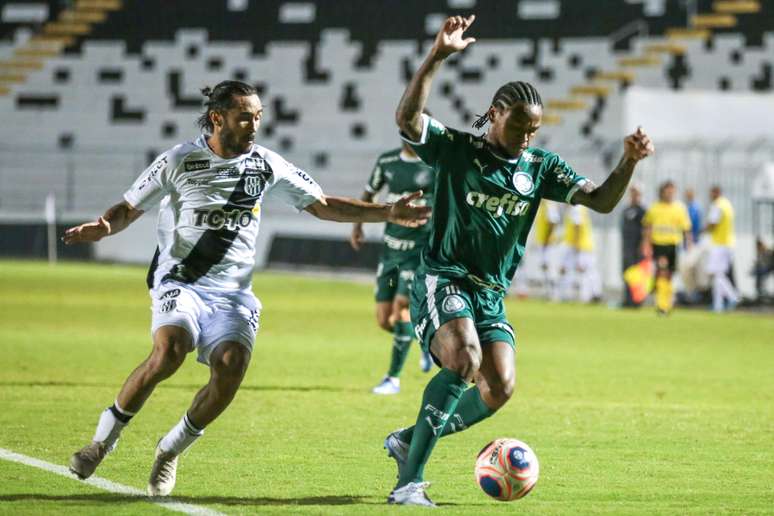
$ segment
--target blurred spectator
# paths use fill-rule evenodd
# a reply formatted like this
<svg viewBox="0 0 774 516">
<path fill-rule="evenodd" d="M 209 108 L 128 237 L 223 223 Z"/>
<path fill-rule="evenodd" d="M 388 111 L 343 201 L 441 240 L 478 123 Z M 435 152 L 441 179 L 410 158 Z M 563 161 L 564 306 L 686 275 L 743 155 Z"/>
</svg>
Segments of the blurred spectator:
<svg viewBox="0 0 774 516">
<path fill-rule="evenodd" d="M 691 224 L 691 233 L 693 243 L 698 243 L 702 228 L 702 214 L 700 205 L 695 199 L 695 194 L 693 189 L 689 188 L 685 190 L 684 197 L 685 202 Z"/>
<path fill-rule="evenodd" d="M 541 279 L 546 297 L 553 300 L 558 300 L 557 277 L 557 251 L 561 236 L 561 231 L 557 228 L 561 222 L 561 213 L 558 205 L 554 202 L 543 199 L 539 206 L 535 221 L 535 241 L 540 250 L 540 259 Z"/>
<path fill-rule="evenodd" d="M 752 275 L 755 277 L 756 295 L 760 302 L 768 296 L 766 289 L 766 281 L 769 275 L 774 274 L 774 250 L 768 248 L 760 237 L 756 239 L 756 256 L 752 271 Z"/>
<path fill-rule="evenodd" d="M 690 248 L 692 243 L 691 230 L 691 223 L 685 206 L 681 203 L 674 200 L 675 192 L 675 185 L 670 181 L 666 181 L 659 187 L 659 200 L 650 206 L 643 219 L 643 255 L 655 259 L 657 269 L 657 275 L 655 284 L 657 312 L 662 315 L 669 314 L 673 307 L 674 301 L 672 281 L 672 276 L 676 268 L 677 254 L 677 247 L 685 240 Z"/>
<path fill-rule="evenodd" d="M 642 258 L 642 222 L 645 212 L 641 202 L 642 198 L 642 193 L 639 185 L 632 185 L 629 190 L 629 195 L 630 203 L 623 211 L 621 228 L 622 230 L 622 272 L 624 272 L 631 266 L 639 262 Z M 632 299 L 630 289 L 625 287 L 624 306 L 639 306 L 639 303 L 635 303 Z"/>
<path fill-rule="evenodd" d="M 601 300 L 601 282 L 596 268 L 591 220 L 587 207 L 575 205 L 567 209 L 564 219 L 564 249 L 561 272 L 560 298 L 564 300 L 575 299 L 574 290 L 577 285 L 578 291 L 577 299 L 584 303 Z"/>
<path fill-rule="evenodd" d="M 708 213 L 706 230 L 711 236 L 711 245 L 705 269 L 712 279 L 712 306 L 714 311 L 721 312 L 727 308 L 733 309 L 739 300 L 738 294 L 728 277 L 733 259 L 733 250 L 735 243 L 734 220 L 734 210 L 729 200 L 723 196 L 720 186 L 715 185 L 710 188 L 711 205 Z"/>
</svg>

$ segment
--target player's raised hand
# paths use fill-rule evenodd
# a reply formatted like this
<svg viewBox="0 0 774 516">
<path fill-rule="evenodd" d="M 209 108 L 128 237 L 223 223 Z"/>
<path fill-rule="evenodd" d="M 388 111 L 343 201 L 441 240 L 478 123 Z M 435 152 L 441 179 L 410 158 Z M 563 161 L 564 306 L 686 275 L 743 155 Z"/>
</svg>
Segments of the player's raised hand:
<svg viewBox="0 0 774 516">
<path fill-rule="evenodd" d="M 356 223 L 353 228 L 350 238 L 350 245 L 355 251 L 359 251 L 364 241 L 364 234 L 361 223 Z"/>
<path fill-rule="evenodd" d="M 655 152 L 655 148 L 649 136 L 644 131 L 640 126 L 635 132 L 624 139 L 624 157 L 637 161 L 641 160 L 654 153 Z"/>
<path fill-rule="evenodd" d="M 412 202 L 422 197 L 422 191 L 418 191 L 405 195 L 392 205 L 390 209 L 388 220 L 390 222 L 409 227 L 417 227 L 427 223 L 431 215 L 432 211 L 430 207 L 413 205 Z"/>
<path fill-rule="evenodd" d="M 85 223 L 78 226 L 67 229 L 62 239 L 65 244 L 69 245 L 84 242 L 94 242 L 98 241 L 104 237 L 110 235 L 111 231 L 111 225 L 104 217 L 100 217 L 96 222 Z"/>
<path fill-rule="evenodd" d="M 453 53 L 463 50 L 469 45 L 475 42 L 475 38 L 470 37 L 464 38 L 464 32 L 468 29 L 475 19 L 475 14 L 466 18 L 459 16 L 454 16 L 447 18 L 437 35 L 433 47 L 433 53 L 442 58 L 444 58 Z"/>
</svg>

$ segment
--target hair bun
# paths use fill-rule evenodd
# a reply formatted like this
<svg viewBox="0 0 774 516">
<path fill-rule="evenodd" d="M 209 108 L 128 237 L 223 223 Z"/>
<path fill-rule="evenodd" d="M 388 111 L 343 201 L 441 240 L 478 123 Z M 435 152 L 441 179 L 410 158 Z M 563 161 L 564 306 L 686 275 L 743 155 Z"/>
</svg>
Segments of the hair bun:
<svg viewBox="0 0 774 516">
<path fill-rule="evenodd" d="M 208 86 L 207 86 L 201 89 L 202 96 L 203 95 L 207 97 L 211 97 L 213 90 Z"/>
</svg>

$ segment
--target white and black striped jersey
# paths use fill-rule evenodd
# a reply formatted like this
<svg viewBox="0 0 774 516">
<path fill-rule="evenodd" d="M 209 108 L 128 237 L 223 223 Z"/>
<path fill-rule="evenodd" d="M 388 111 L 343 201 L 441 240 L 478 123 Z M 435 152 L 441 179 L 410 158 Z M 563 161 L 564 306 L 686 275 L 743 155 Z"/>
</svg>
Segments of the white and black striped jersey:
<svg viewBox="0 0 774 516">
<path fill-rule="evenodd" d="M 212 153 L 203 135 L 193 141 L 178 145 L 158 156 L 123 196 L 132 207 L 145 211 L 161 201 L 157 231 L 158 247 L 148 275 L 149 289 L 167 279 L 196 285 L 205 289 L 238 290 L 250 287 L 263 198 L 269 191 L 300 211 L 323 197 L 323 191 L 309 175 L 274 152 L 255 144 L 249 152 L 230 159 L 224 159 Z"/>
</svg>

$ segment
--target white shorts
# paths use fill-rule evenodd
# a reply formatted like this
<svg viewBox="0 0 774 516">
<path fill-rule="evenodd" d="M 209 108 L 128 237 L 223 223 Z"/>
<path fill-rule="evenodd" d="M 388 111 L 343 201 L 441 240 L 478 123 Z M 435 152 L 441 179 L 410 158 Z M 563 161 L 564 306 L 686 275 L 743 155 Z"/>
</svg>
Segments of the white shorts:
<svg viewBox="0 0 774 516">
<path fill-rule="evenodd" d="M 720 274 L 726 274 L 731 267 L 733 256 L 731 247 L 716 245 L 712 245 L 709 250 L 706 261 L 705 268 L 706 273 L 711 275 Z"/>
<path fill-rule="evenodd" d="M 595 254 L 590 251 L 579 251 L 572 247 L 564 245 L 563 249 L 562 266 L 566 272 L 576 272 L 577 267 L 585 272 L 595 268 Z"/>
<path fill-rule="evenodd" d="M 230 292 L 204 290 L 172 281 L 167 281 L 150 291 L 152 302 L 152 316 L 151 335 L 155 334 L 158 328 L 169 325 L 182 327 L 191 334 L 193 347 L 198 350 L 198 361 L 208 365 L 210 355 L 218 344 L 225 341 L 237 341 L 251 351 L 258 330 L 261 305 L 259 301 L 250 290 Z"/>
</svg>

